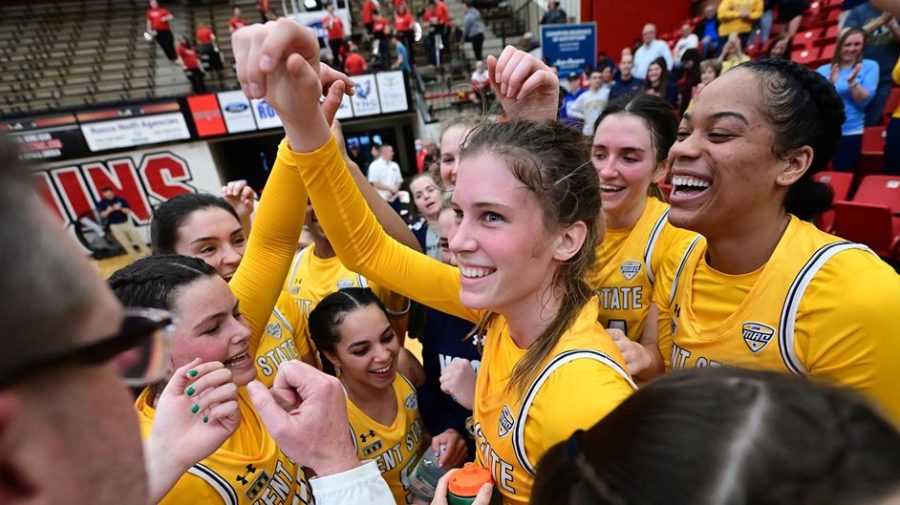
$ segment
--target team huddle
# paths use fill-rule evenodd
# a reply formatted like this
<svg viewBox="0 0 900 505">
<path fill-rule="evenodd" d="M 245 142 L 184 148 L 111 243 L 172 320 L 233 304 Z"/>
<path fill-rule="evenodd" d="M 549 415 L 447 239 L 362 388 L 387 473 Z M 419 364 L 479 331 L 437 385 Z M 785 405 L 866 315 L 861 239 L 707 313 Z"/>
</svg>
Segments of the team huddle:
<svg viewBox="0 0 900 505">
<path fill-rule="evenodd" d="M 238 76 L 247 96 L 266 99 L 283 121 L 286 135 L 251 224 L 252 199 L 241 185 L 228 186 L 223 197 L 183 194 L 159 206 L 151 222 L 152 255 L 115 272 L 107 283 L 125 308 L 152 308 L 173 313 L 171 374 L 145 388 L 135 402 L 146 446 L 170 432 L 175 408 L 204 434 L 180 448 L 195 459 L 171 464 L 167 483 L 148 472 L 159 503 L 417 503 L 447 503 L 448 474 L 429 498 L 412 492 L 409 474 L 431 450 L 444 470 L 472 461 L 489 471 L 493 481 L 464 503 L 488 503 L 491 493 L 504 503 L 662 503 L 628 498 L 651 492 L 634 485 L 638 468 L 600 467 L 595 453 L 628 451 L 629 429 L 652 424 L 653 393 L 692 400 L 705 390 L 711 395 L 693 404 L 697 417 L 747 407 L 734 439 L 761 428 L 783 402 L 768 394 L 836 395 L 835 405 L 859 404 L 857 422 L 878 425 L 886 460 L 897 455 L 900 408 L 900 343 L 895 314 L 900 304 L 900 275 L 865 247 L 819 231 L 809 220 L 829 207 L 832 195 L 812 177 L 826 167 L 840 138 L 844 106 L 825 78 L 789 61 L 761 59 L 744 64 L 707 85 L 680 123 L 664 99 L 644 94 L 617 99 L 601 113 L 588 145 L 579 131 L 556 122 L 559 82 L 544 63 L 511 47 L 486 62 L 502 111 L 499 119 L 458 119 L 443 126 L 439 167 L 409 184 L 422 221 L 412 230 L 377 192 L 347 155 L 334 113 L 353 82 L 318 61 L 319 47 L 313 31 L 286 20 L 241 28 L 233 37 Z M 359 461 L 373 460 L 383 481 L 364 485 L 349 476 L 340 502 L 330 487 L 321 493 L 303 455 L 294 450 L 292 434 L 271 420 L 303 411 L 290 375 L 314 367 L 340 379 L 347 411 L 338 418 Z M 894 459 L 894 477 L 870 475 L 854 499 L 877 500 L 900 489 Z M 671 503 L 755 503 L 728 499 L 712 484 Z M 739 488 L 730 464 L 701 469 L 708 481 Z M 674 402 L 669 433 L 705 424 L 677 414 Z M 422 364 L 402 345 L 407 333 L 423 341 Z M 749 369 L 710 371 L 708 376 L 672 371 L 708 367 Z M 304 223 L 314 243 L 295 251 Z M 830 386 L 852 389 L 860 398 L 839 396 Z M 790 374 L 824 386 L 795 386 Z M 664 447 L 667 433 L 659 432 L 649 446 Z M 732 461 L 750 446 L 734 441 Z M 683 473 L 691 464 L 659 460 Z M 672 186 L 665 201 L 659 184 Z"/>
</svg>

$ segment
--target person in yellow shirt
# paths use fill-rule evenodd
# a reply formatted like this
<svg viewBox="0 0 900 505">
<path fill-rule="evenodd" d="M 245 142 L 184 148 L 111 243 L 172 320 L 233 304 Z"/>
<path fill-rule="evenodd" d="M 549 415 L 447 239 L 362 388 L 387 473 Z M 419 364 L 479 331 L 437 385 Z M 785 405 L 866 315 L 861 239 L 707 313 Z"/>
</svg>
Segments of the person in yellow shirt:
<svg viewBox="0 0 900 505">
<path fill-rule="evenodd" d="M 682 119 L 676 144 L 670 150 L 672 185 L 670 223 L 702 234 L 684 257 L 676 270 L 659 281 L 671 287 L 669 300 L 660 300 L 660 349 L 669 369 L 708 366 L 731 366 L 782 371 L 855 389 L 868 397 L 896 421 L 900 423 L 900 341 L 897 337 L 896 309 L 900 306 L 900 275 L 868 249 L 818 230 L 807 220 L 830 207 L 831 191 L 813 179 L 813 174 L 824 169 L 834 153 L 842 132 L 843 105 L 829 81 L 803 66 L 784 60 L 755 60 L 719 78 L 704 89 L 693 111 Z"/>
<path fill-rule="evenodd" d="M 237 504 L 251 504 L 261 501 L 269 503 L 311 503 L 311 495 L 303 470 L 283 454 L 260 420 L 244 386 L 257 377 L 251 331 L 243 317 L 237 300 L 226 283 L 211 266 L 199 259 L 180 255 L 154 255 L 119 270 L 110 277 L 109 284 L 124 306 L 147 307 L 168 310 L 177 315 L 178 321 L 173 331 L 171 357 L 176 368 L 195 361 L 222 363 L 230 373 L 231 387 L 222 391 L 203 395 L 188 386 L 184 394 L 197 397 L 190 411 L 207 422 L 217 422 L 217 409 L 224 408 L 224 404 L 209 409 L 210 404 L 218 401 L 218 395 L 229 393 L 237 397 L 229 402 L 239 413 L 231 414 L 239 422 L 231 435 L 209 456 L 194 465 L 183 475 L 160 503 L 178 504 L 187 502 Z M 149 437 L 156 413 L 155 408 L 163 384 L 153 384 L 144 390 L 135 403 L 143 438 Z"/>
<path fill-rule="evenodd" d="M 247 234 L 239 216 L 249 212 L 238 213 L 229 202 L 222 198 L 204 194 L 189 193 L 177 196 L 163 203 L 154 210 L 151 226 L 151 247 L 154 254 L 180 254 L 200 258 L 215 269 L 227 282 L 231 279 L 243 259 L 247 241 Z M 278 365 L 282 362 L 293 359 L 300 359 L 315 366 L 316 362 L 313 350 L 303 329 L 305 325 L 298 308 L 287 293 L 281 292 L 257 345 L 257 354 L 254 358 L 260 380 L 268 386 L 272 385 Z"/>
<path fill-rule="evenodd" d="M 678 259 L 696 234 L 672 226 L 667 219 L 669 208 L 659 197 L 660 193 L 656 183 L 665 176 L 668 151 L 676 136 L 677 122 L 670 106 L 660 97 L 641 94 L 612 102 L 598 119 L 591 147 L 591 160 L 600 180 L 602 214 L 606 229 L 603 240 L 597 248 L 597 262 L 589 277 L 592 288 L 596 290 L 600 307 L 599 320 L 604 327 L 621 330 L 627 338 L 620 338 L 618 333 L 612 334 L 631 372 L 639 377 L 657 375 L 665 368 L 657 346 L 657 311 L 653 302 L 656 273 L 669 258 Z"/>
<path fill-rule="evenodd" d="M 346 391 L 350 425 L 359 459 L 376 461 L 398 504 L 413 503 L 408 476 L 430 443 L 434 443 L 445 448 L 444 459 L 447 468 L 461 465 L 468 457 L 465 442 L 455 430 L 450 429 L 434 436 L 430 442 L 419 412 L 416 389 L 410 377 L 423 375 L 420 363 L 400 362 L 401 343 L 388 320 L 388 314 L 379 298 L 368 288 L 353 287 L 342 289 L 325 297 L 311 313 L 309 322 L 311 335 L 318 349 L 333 366 Z M 410 364 L 419 369 L 410 371 Z"/>
<path fill-rule="evenodd" d="M 762 17 L 764 10 L 764 0 L 722 0 L 717 9 L 717 15 L 719 23 L 719 33 L 720 37 L 727 37 L 733 33 L 737 34 L 740 38 L 741 44 L 746 45 L 750 34 L 756 22 Z"/>
<path fill-rule="evenodd" d="M 402 246 L 385 234 L 356 190 L 323 114 L 316 112 L 323 91 L 318 79 L 317 44 L 314 31 L 283 19 L 235 38 L 238 75 L 250 97 L 265 97 L 282 118 L 292 151 L 286 163 L 299 167 L 319 220 L 344 265 L 395 291 L 441 311 L 482 323 L 484 354 L 476 385 L 474 417 L 479 463 L 491 471 L 506 503 L 528 503 L 536 463 L 547 448 L 603 417 L 632 392 L 634 387 L 618 349 L 597 321 L 598 312 L 584 275 L 593 263 L 599 234 L 599 184 L 578 132 L 554 122 L 527 122 L 555 112 L 559 81 L 542 62 L 510 47 L 488 62 L 493 84 L 507 114 L 520 119 L 478 127 L 470 136 L 462 152 L 453 197 L 458 229 L 449 242 L 459 267 L 444 264 Z M 342 83 L 331 86 L 324 103 L 328 109 L 341 98 Z M 243 55 L 264 54 L 259 60 Z"/>
</svg>

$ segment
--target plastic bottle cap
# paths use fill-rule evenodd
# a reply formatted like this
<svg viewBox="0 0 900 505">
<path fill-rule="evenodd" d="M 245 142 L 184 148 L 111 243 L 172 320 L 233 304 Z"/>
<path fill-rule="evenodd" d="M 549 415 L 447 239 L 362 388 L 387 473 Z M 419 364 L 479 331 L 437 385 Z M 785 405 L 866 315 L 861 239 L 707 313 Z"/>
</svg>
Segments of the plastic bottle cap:
<svg viewBox="0 0 900 505">
<path fill-rule="evenodd" d="M 492 483 L 491 473 L 487 470 L 474 463 L 466 463 L 463 468 L 453 473 L 450 479 L 449 486 L 450 493 L 462 497 L 475 496 L 485 483 Z"/>
</svg>

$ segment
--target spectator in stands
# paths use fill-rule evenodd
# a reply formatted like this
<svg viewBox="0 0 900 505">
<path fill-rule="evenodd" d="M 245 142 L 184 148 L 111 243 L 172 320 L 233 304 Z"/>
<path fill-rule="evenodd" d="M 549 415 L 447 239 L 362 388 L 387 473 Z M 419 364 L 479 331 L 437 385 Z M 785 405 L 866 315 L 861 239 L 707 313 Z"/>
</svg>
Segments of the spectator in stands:
<svg viewBox="0 0 900 505">
<path fill-rule="evenodd" d="M 719 45 L 719 37 L 718 33 L 719 27 L 719 22 L 717 16 L 716 6 L 714 0 L 710 0 L 704 8 L 704 18 L 699 22 L 695 28 L 695 33 L 702 44 L 702 58 L 706 59 L 714 57 L 718 55 Z"/>
<path fill-rule="evenodd" d="M 675 82 L 670 82 L 668 70 L 666 68 L 666 63 L 661 57 L 650 64 L 644 84 L 643 92 L 650 95 L 654 95 L 662 98 L 673 107 L 677 106 L 678 96 L 677 86 Z"/>
<path fill-rule="evenodd" d="M 129 204 L 124 198 L 117 196 L 111 187 L 104 187 L 101 191 L 102 198 L 96 205 L 101 217 L 105 220 L 112 234 L 133 261 L 150 253 L 145 239 L 136 228 L 131 219 L 133 213 Z M 134 252 L 137 247 L 138 253 Z"/>
<path fill-rule="evenodd" d="M 785 32 L 781 32 L 789 38 L 791 38 L 799 31 L 804 12 L 810 7 L 810 0 L 774 0 L 778 8 L 778 22 L 785 24 Z"/>
<path fill-rule="evenodd" d="M 673 51 L 673 55 L 676 61 L 680 61 L 685 51 L 689 49 L 697 49 L 699 45 L 699 39 L 697 35 L 691 32 L 691 27 L 689 23 L 684 23 L 681 28 L 681 38 L 677 41 Z"/>
<path fill-rule="evenodd" d="M 376 189 L 381 196 L 390 203 L 392 207 L 399 211 L 399 201 L 398 196 L 403 179 L 399 165 L 393 161 L 394 155 L 394 150 L 391 145 L 385 144 L 379 148 L 380 156 L 371 162 L 368 168 L 367 179 Z"/>
<path fill-rule="evenodd" d="M 401 70 L 408 74 L 412 71 L 410 60 L 410 52 L 403 42 L 404 36 L 401 34 L 394 34 L 391 40 L 396 56 L 396 60 L 391 64 L 391 69 Z"/>
<path fill-rule="evenodd" d="M 205 57 L 206 64 L 215 74 L 218 81 L 222 82 L 222 73 L 224 70 L 224 66 L 220 56 L 219 49 L 216 44 L 216 36 L 212 29 L 206 24 L 201 22 L 198 25 L 196 36 L 198 44 L 197 50 L 201 57 Z"/>
<path fill-rule="evenodd" d="M 472 74 L 470 80 L 472 87 L 482 95 L 487 94 L 490 90 L 490 78 L 483 61 L 478 60 L 475 65 L 475 69 Z"/>
<path fill-rule="evenodd" d="M 774 40 L 769 48 L 767 55 L 768 57 L 773 58 L 790 59 L 791 49 L 792 49 L 791 44 L 792 37 L 785 33 L 780 33 Z"/>
<path fill-rule="evenodd" d="M 261 23 L 265 24 L 270 18 L 270 0 L 257 0 L 257 9 L 261 17 Z"/>
<path fill-rule="evenodd" d="M 343 21 L 335 14 L 333 3 L 328 3 L 325 8 L 327 13 L 322 22 L 323 27 L 327 32 L 328 44 L 331 50 L 333 58 L 334 66 L 339 69 L 343 69 L 343 62 L 341 58 L 341 47 L 344 43 L 345 35 Z"/>
<path fill-rule="evenodd" d="M 359 54 L 359 50 L 355 43 L 348 41 L 349 53 L 344 64 L 346 74 L 350 76 L 363 74 L 367 69 L 367 64 L 364 57 Z"/>
<path fill-rule="evenodd" d="M 842 126 L 842 136 L 833 160 L 833 166 L 836 171 L 855 172 L 861 154 L 865 120 L 866 105 L 873 100 L 877 87 L 879 70 L 877 62 L 863 58 L 865 39 L 865 32 L 858 28 L 849 28 L 841 34 L 831 63 L 818 67 L 817 72 L 828 79 L 835 87 L 844 104 L 845 120 Z"/>
<path fill-rule="evenodd" d="M 666 42 L 656 39 L 656 25 L 647 23 L 643 28 L 642 33 L 642 43 L 638 49 L 634 52 L 634 68 L 633 72 L 636 77 L 642 79 L 646 78 L 649 65 L 658 58 L 664 59 L 667 70 L 671 70 L 673 66 L 673 62 L 671 50 Z"/>
<path fill-rule="evenodd" d="M 442 26 L 439 20 L 436 10 L 436 0 L 428 0 L 424 13 L 422 15 L 422 20 L 428 30 L 426 41 L 426 47 L 427 59 L 430 65 L 441 65 L 442 35 Z"/>
<path fill-rule="evenodd" d="M 561 8 L 556 0 L 548 0 L 547 5 L 547 10 L 543 15 L 540 24 L 567 24 L 567 13 Z"/>
<path fill-rule="evenodd" d="M 146 15 L 146 31 L 155 37 L 156 41 L 170 61 L 176 61 L 176 54 L 174 42 L 174 36 L 171 30 L 170 21 L 174 20 L 174 15 L 166 9 L 159 7 L 157 0 L 149 0 L 149 8 Z"/>
<path fill-rule="evenodd" d="M 430 168 L 432 164 L 438 161 L 439 157 L 437 146 L 434 139 L 428 138 L 422 144 L 422 148 L 417 151 L 416 156 L 416 163 L 417 173 L 421 174 L 426 170 Z"/>
<path fill-rule="evenodd" d="M 643 79 L 638 78 L 633 75 L 633 56 L 629 53 L 623 51 L 619 66 L 619 71 L 620 75 L 611 88 L 609 97 L 610 101 L 617 99 L 622 96 L 629 95 L 640 92 L 644 83 Z"/>
<path fill-rule="evenodd" d="M 885 149 L 885 172 L 889 174 L 900 175 L 900 102 L 894 112 L 886 130 Z M 893 81 L 895 85 L 900 86 L 900 57 L 894 67 L 892 74 Z"/>
<path fill-rule="evenodd" d="M 719 33 L 719 37 L 727 37 L 733 33 L 739 35 L 742 46 L 747 44 L 750 35 L 755 23 L 760 19 L 763 13 L 764 4 L 763 0 L 722 0 L 718 7 Z"/>
<path fill-rule="evenodd" d="M 483 61 L 482 50 L 484 39 L 484 34 L 485 26 L 481 19 L 480 13 L 473 5 L 472 0 L 466 0 L 463 5 L 465 10 L 463 18 L 464 25 L 463 30 L 464 41 L 471 42 L 476 61 Z"/>
<path fill-rule="evenodd" d="M 724 73 L 736 66 L 751 59 L 743 52 L 741 41 L 739 37 L 736 33 L 732 33 L 724 45 L 720 59 L 722 67 L 722 73 Z"/>
<path fill-rule="evenodd" d="M 614 61 L 608 55 L 605 51 L 599 51 L 597 59 L 597 68 L 602 68 L 608 65 L 613 71 L 613 78 L 616 79 L 618 78 L 618 70 L 616 65 Z"/>
<path fill-rule="evenodd" d="M 373 49 L 373 54 L 376 58 L 376 68 L 384 69 L 388 69 L 392 64 L 389 40 L 389 32 L 390 28 L 386 20 L 382 15 L 380 11 L 377 10 L 373 12 L 373 25 L 372 30 L 375 41 L 375 46 Z"/>
<path fill-rule="evenodd" d="M 576 99 L 568 108 L 568 117 L 583 120 L 582 133 L 586 136 L 592 136 L 594 131 L 595 124 L 597 120 L 609 101 L 611 87 L 603 84 L 602 72 L 598 70 L 591 73 L 588 89 L 581 93 Z"/>
<path fill-rule="evenodd" d="M 239 7 L 234 7 L 233 14 L 229 21 L 229 29 L 230 33 L 234 33 L 237 30 L 249 24 L 248 21 L 241 16 L 241 11 Z"/>
<path fill-rule="evenodd" d="M 367 34 L 370 36 L 373 34 L 374 12 L 379 11 L 378 4 L 373 0 L 365 0 L 362 9 L 362 13 L 363 23 L 366 29 Z"/>
<path fill-rule="evenodd" d="M 444 0 L 437 0 L 435 7 L 435 13 L 440 29 L 442 44 L 442 54 L 446 54 L 450 47 L 450 36 L 452 28 L 452 20 L 449 9 Z"/>
<path fill-rule="evenodd" d="M 582 93 L 585 89 L 581 87 L 579 75 L 575 72 L 571 72 L 568 77 L 566 83 L 566 92 L 562 98 L 559 118 L 563 123 L 573 127 L 581 128 L 583 124 L 582 120 L 569 114 L 569 108 Z"/>
<path fill-rule="evenodd" d="M 900 55 L 900 24 L 891 14 L 883 12 L 872 6 L 870 2 L 865 2 L 852 9 L 845 21 L 844 28 L 860 28 L 866 32 L 867 36 L 865 52 L 863 56 L 878 63 L 880 71 L 877 90 L 866 111 L 865 126 L 871 126 L 880 125 L 883 120 L 883 111 L 892 86 L 891 77 L 891 70 Z"/>
<path fill-rule="evenodd" d="M 180 65 L 183 67 L 191 83 L 193 92 L 199 94 L 206 92 L 202 66 L 200 65 L 197 52 L 188 37 L 180 35 L 177 50 Z"/>
<path fill-rule="evenodd" d="M 677 107 L 681 113 L 685 112 L 689 105 L 693 94 L 693 90 L 701 81 L 700 57 L 696 49 L 689 49 L 684 52 L 681 62 L 683 70 L 682 74 L 677 83 L 678 95 Z"/>
<path fill-rule="evenodd" d="M 403 41 L 408 50 L 412 52 L 415 39 L 414 34 L 414 30 L 415 20 L 405 3 L 401 3 L 395 8 L 394 25 L 394 29 L 395 33 L 399 34 L 403 37 Z M 414 67 L 414 58 L 411 58 L 410 65 Z"/>
<path fill-rule="evenodd" d="M 701 61 L 700 65 L 700 82 L 692 88 L 691 99 L 685 111 L 690 111 L 693 107 L 694 102 L 702 89 L 718 77 L 721 73 L 721 62 L 716 58 L 712 58 Z"/>
</svg>

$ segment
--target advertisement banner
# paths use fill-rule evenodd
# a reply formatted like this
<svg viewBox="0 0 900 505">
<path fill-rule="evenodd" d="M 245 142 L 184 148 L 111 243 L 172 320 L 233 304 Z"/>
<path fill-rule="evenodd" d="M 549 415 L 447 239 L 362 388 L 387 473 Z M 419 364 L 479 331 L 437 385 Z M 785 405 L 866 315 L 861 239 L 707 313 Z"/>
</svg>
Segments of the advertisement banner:
<svg viewBox="0 0 900 505">
<path fill-rule="evenodd" d="M 147 116 L 89 123 L 81 125 L 81 130 L 90 150 L 94 152 L 188 139 L 190 134 L 181 111 Z"/>
<path fill-rule="evenodd" d="M 257 125 L 260 130 L 274 128 L 279 128 L 283 126 L 281 121 L 274 109 L 263 99 L 251 99 L 251 107 L 256 120 Z"/>
<path fill-rule="evenodd" d="M 541 46 L 543 57 L 553 66 L 557 67 L 560 76 L 564 76 L 571 72 L 582 72 L 585 64 L 596 67 L 597 55 L 597 28 L 596 23 L 584 23 L 582 24 L 552 25 L 544 25 L 540 26 Z"/>
<path fill-rule="evenodd" d="M 44 164 L 32 174 L 41 199 L 64 224 L 67 230 L 88 254 L 93 253 L 104 242 L 105 224 L 96 211 L 96 203 L 101 199 L 100 192 L 105 187 L 110 187 L 119 196 L 127 200 L 133 212 L 132 220 L 142 233 L 147 233 L 153 207 L 179 194 L 190 192 L 219 193 L 222 183 L 208 146 L 204 141 L 75 160 L 64 164 Z"/>
<path fill-rule="evenodd" d="M 345 94 L 343 96 L 341 104 L 335 116 L 336 119 L 345 119 L 353 117 L 353 113 L 351 104 L 351 100 L 350 96 Z"/>
<path fill-rule="evenodd" d="M 376 76 L 382 113 L 403 112 L 407 111 L 409 107 L 406 89 L 406 79 L 402 71 L 397 71 L 383 72 L 376 74 Z"/>
<path fill-rule="evenodd" d="M 237 133 L 257 130 L 256 124 L 249 100 L 242 91 L 230 91 L 226 92 L 221 92 L 217 94 L 223 117 L 229 133 Z"/>
<path fill-rule="evenodd" d="M 375 76 L 370 74 L 352 76 L 356 84 L 354 88 L 355 92 L 351 99 L 355 118 L 380 114 L 381 112 Z"/>
<path fill-rule="evenodd" d="M 73 113 L 47 116 L 29 117 L 0 122 L 0 131 L 5 133 L 18 143 L 19 159 L 26 160 L 53 160 L 66 159 L 87 156 L 90 152 Z"/>
<path fill-rule="evenodd" d="M 223 117 L 215 94 L 206 94 L 204 95 L 196 95 L 187 97 L 187 101 L 197 133 L 199 137 L 205 137 L 226 134 L 227 132 Z"/>
</svg>

